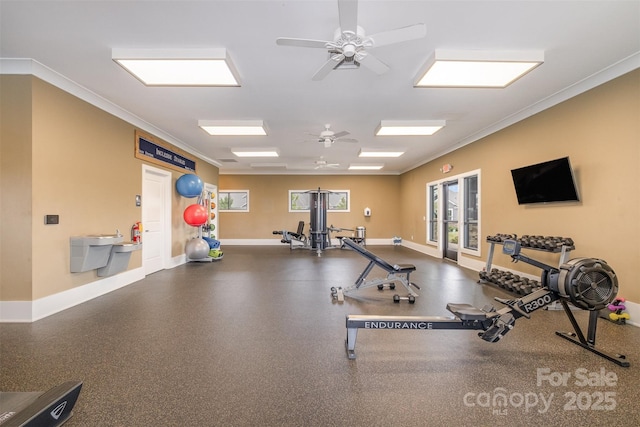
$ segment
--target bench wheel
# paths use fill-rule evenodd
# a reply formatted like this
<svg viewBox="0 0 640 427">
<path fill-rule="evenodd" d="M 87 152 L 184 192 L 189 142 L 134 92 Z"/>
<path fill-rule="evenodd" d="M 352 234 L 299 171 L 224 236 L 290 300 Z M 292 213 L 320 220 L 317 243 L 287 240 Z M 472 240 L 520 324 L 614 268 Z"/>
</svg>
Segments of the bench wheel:
<svg viewBox="0 0 640 427">
<path fill-rule="evenodd" d="M 408 296 L 408 301 L 410 304 L 414 304 L 416 300 L 415 296 L 411 295 Z"/>
<path fill-rule="evenodd" d="M 396 295 L 393 296 L 393 299 L 394 303 L 399 303 L 400 301 L 400 296 L 396 294 Z"/>
</svg>

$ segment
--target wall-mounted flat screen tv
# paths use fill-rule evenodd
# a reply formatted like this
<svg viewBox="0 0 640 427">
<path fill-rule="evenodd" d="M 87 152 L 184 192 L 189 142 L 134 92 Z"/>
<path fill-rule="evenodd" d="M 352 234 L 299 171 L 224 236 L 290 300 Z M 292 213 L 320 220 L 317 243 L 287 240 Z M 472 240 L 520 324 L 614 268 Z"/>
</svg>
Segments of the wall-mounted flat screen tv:
<svg viewBox="0 0 640 427">
<path fill-rule="evenodd" d="M 519 205 L 526 204 L 579 201 L 579 197 L 572 169 L 570 164 L 569 157 L 566 157 L 511 170 L 511 172 Z"/>
</svg>

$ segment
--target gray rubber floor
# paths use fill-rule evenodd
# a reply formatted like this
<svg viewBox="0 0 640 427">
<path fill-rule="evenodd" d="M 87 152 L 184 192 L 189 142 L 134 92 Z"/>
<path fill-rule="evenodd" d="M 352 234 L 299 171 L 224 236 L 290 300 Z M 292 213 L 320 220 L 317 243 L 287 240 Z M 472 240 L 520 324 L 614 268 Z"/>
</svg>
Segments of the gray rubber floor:
<svg viewBox="0 0 640 427">
<path fill-rule="evenodd" d="M 640 328 L 600 320 L 596 345 L 604 350 L 627 355 L 632 367 L 624 369 L 554 335 L 555 330 L 571 331 L 571 325 L 562 311 L 537 311 L 530 320 L 522 318 L 501 342 L 490 344 L 478 338 L 475 331 L 359 331 L 356 348 L 357 360 L 348 360 L 345 349 L 346 314 L 449 316 L 447 302 L 500 305 L 492 299 L 510 295 L 489 285 L 477 285 L 477 273 L 398 246 L 369 246 L 370 250 L 391 263 L 413 263 L 418 269 L 410 278 L 421 287 L 416 304 L 391 302 L 394 291 L 362 290 L 341 304 L 330 298 L 331 286 L 351 286 L 368 262 L 352 250 L 329 250 L 320 257 L 307 250 L 291 251 L 285 246 L 224 246 L 224 259 L 214 263 L 191 263 L 153 274 L 135 284 L 31 324 L 0 324 L 0 388 L 4 391 L 42 391 L 68 380 L 85 381 L 73 418 L 64 426 L 531 426 L 640 425 Z M 574 314 L 586 329 L 587 311 L 578 311 Z M 375 268 L 368 278 L 383 277 L 387 274 Z"/>
</svg>

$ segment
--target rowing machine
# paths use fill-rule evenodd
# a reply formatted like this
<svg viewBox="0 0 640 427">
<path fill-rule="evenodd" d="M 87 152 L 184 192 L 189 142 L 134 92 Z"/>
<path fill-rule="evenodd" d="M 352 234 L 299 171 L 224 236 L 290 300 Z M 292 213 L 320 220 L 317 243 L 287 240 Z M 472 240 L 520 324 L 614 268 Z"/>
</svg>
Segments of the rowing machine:
<svg viewBox="0 0 640 427">
<path fill-rule="evenodd" d="M 513 328 L 517 319 L 521 317 L 530 318 L 531 313 L 559 300 L 575 330 L 575 334 L 570 333 L 556 332 L 557 335 L 623 367 L 631 366 L 624 355 L 611 355 L 595 349 L 595 334 L 598 311 L 608 305 L 616 297 L 618 286 L 616 275 L 606 262 L 598 259 L 580 258 L 567 262 L 558 269 L 528 258 L 520 254 L 520 246 L 516 241 L 510 240 L 505 242 L 503 252 L 511 256 L 514 261 L 523 261 L 543 269 L 541 280 L 543 287 L 523 297 L 515 299 L 494 298 L 506 306 L 499 310 L 490 306 L 479 309 L 468 304 L 448 304 L 447 308 L 455 317 L 425 316 L 394 316 L 348 315 L 346 321 L 347 332 L 346 347 L 348 358 L 355 359 L 355 346 L 358 329 L 384 329 L 429 330 L 441 329 L 480 330 L 479 337 L 488 342 L 497 342 Z M 569 307 L 568 302 L 582 309 L 590 310 L 588 334 L 586 339 Z"/>
<path fill-rule="evenodd" d="M 530 313 L 539 309 L 558 299 L 557 295 L 547 289 L 541 289 L 521 298 L 513 300 L 495 299 L 507 306 L 499 310 L 489 305 L 479 309 L 469 304 L 458 304 L 448 303 L 446 309 L 455 315 L 453 317 L 435 316 L 386 316 L 364 315 L 348 315 L 346 319 L 347 334 L 346 347 L 348 358 L 355 359 L 355 347 L 358 329 L 393 329 L 416 330 L 479 330 L 478 336 L 488 342 L 497 342 L 513 328 L 516 320 L 521 317 L 530 317 Z"/>
<path fill-rule="evenodd" d="M 576 258 L 569 261 L 556 268 L 527 257 L 520 253 L 521 245 L 517 240 L 505 240 L 502 252 L 512 257 L 513 262 L 521 261 L 543 269 L 541 283 L 552 291 L 558 294 L 558 298 L 574 330 L 573 333 L 555 331 L 557 335 L 581 347 L 621 366 L 626 367 L 630 366 L 625 355 L 618 354 L 610 355 L 595 348 L 597 323 L 599 312 L 615 299 L 618 291 L 618 282 L 616 274 L 604 260 L 591 258 Z M 570 308 L 569 303 L 581 309 L 590 311 L 586 338 Z"/>
</svg>

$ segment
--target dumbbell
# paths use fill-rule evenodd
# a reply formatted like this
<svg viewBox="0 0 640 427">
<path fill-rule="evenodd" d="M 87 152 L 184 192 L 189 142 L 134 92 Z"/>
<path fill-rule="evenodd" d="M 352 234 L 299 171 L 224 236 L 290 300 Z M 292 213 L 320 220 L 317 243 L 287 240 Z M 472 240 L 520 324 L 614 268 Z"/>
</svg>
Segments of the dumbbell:
<svg viewBox="0 0 640 427">
<path fill-rule="evenodd" d="M 532 287 L 530 284 L 526 283 L 523 282 L 520 288 L 521 295 L 525 296 L 531 293 L 532 291 Z"/>
<path fill-rule="evenodd" d="M 404 297 L 401 296 L 396 294 L 396 295 L 393 296 L 393 299 L 394 303 L 398 303 L 402 300 L 409 300 L 407 301 L 411 304 L 414 304 L 416 300 L 415 296 L 411 295 Z"/>
<path fill-rule="evenodd" d="M 574 246 L 574 242 L 572 238 L 562 238 L 562 245 L 569 246 Z"/>
<path fill-rule="evenodd" d="M 619 310 L 622 311 L 626 309 L 625 305 L 621 304 L 615 304 L 615 302 L 613 303 L 608 305 L 608 309 L 613 312 L 615 312 Z"/>
<path fill-rule="evenodd" d="M 610 319 L 614 321 L 622 320 L 626 320 L 630 319 L 630 315 L 627 313 L 623 313 L 619 314 L 615 313 L 610 313 L 609 316 Z"/>
<path fill-rule="evenodd" d="M 386 285 L 390 290 L 394 290 L 395 288 L 395 283 L 390 283 Z M 385 285 L 383 284 L 378 284 L 377 286 L 378 290 L 382 291 L 384 289 Z"/>
<path fill-rule="evenodd" d="M 510 290 L 510 291 L 514 291 L 515 287 L 515 280 L 512 278 L 506 278 L 508 279 L 504 279 L 503 284 L 504 282 L 504 288 Z"/>
<path fill-rule="evenodd" d="M 336 300 L 341 302 L 344 301 L 344 294 L 341 286 L 337 288 L 335 287 L 331 287 L 331 290 L 330 288 L 332 298 Z"/>
</svg>

